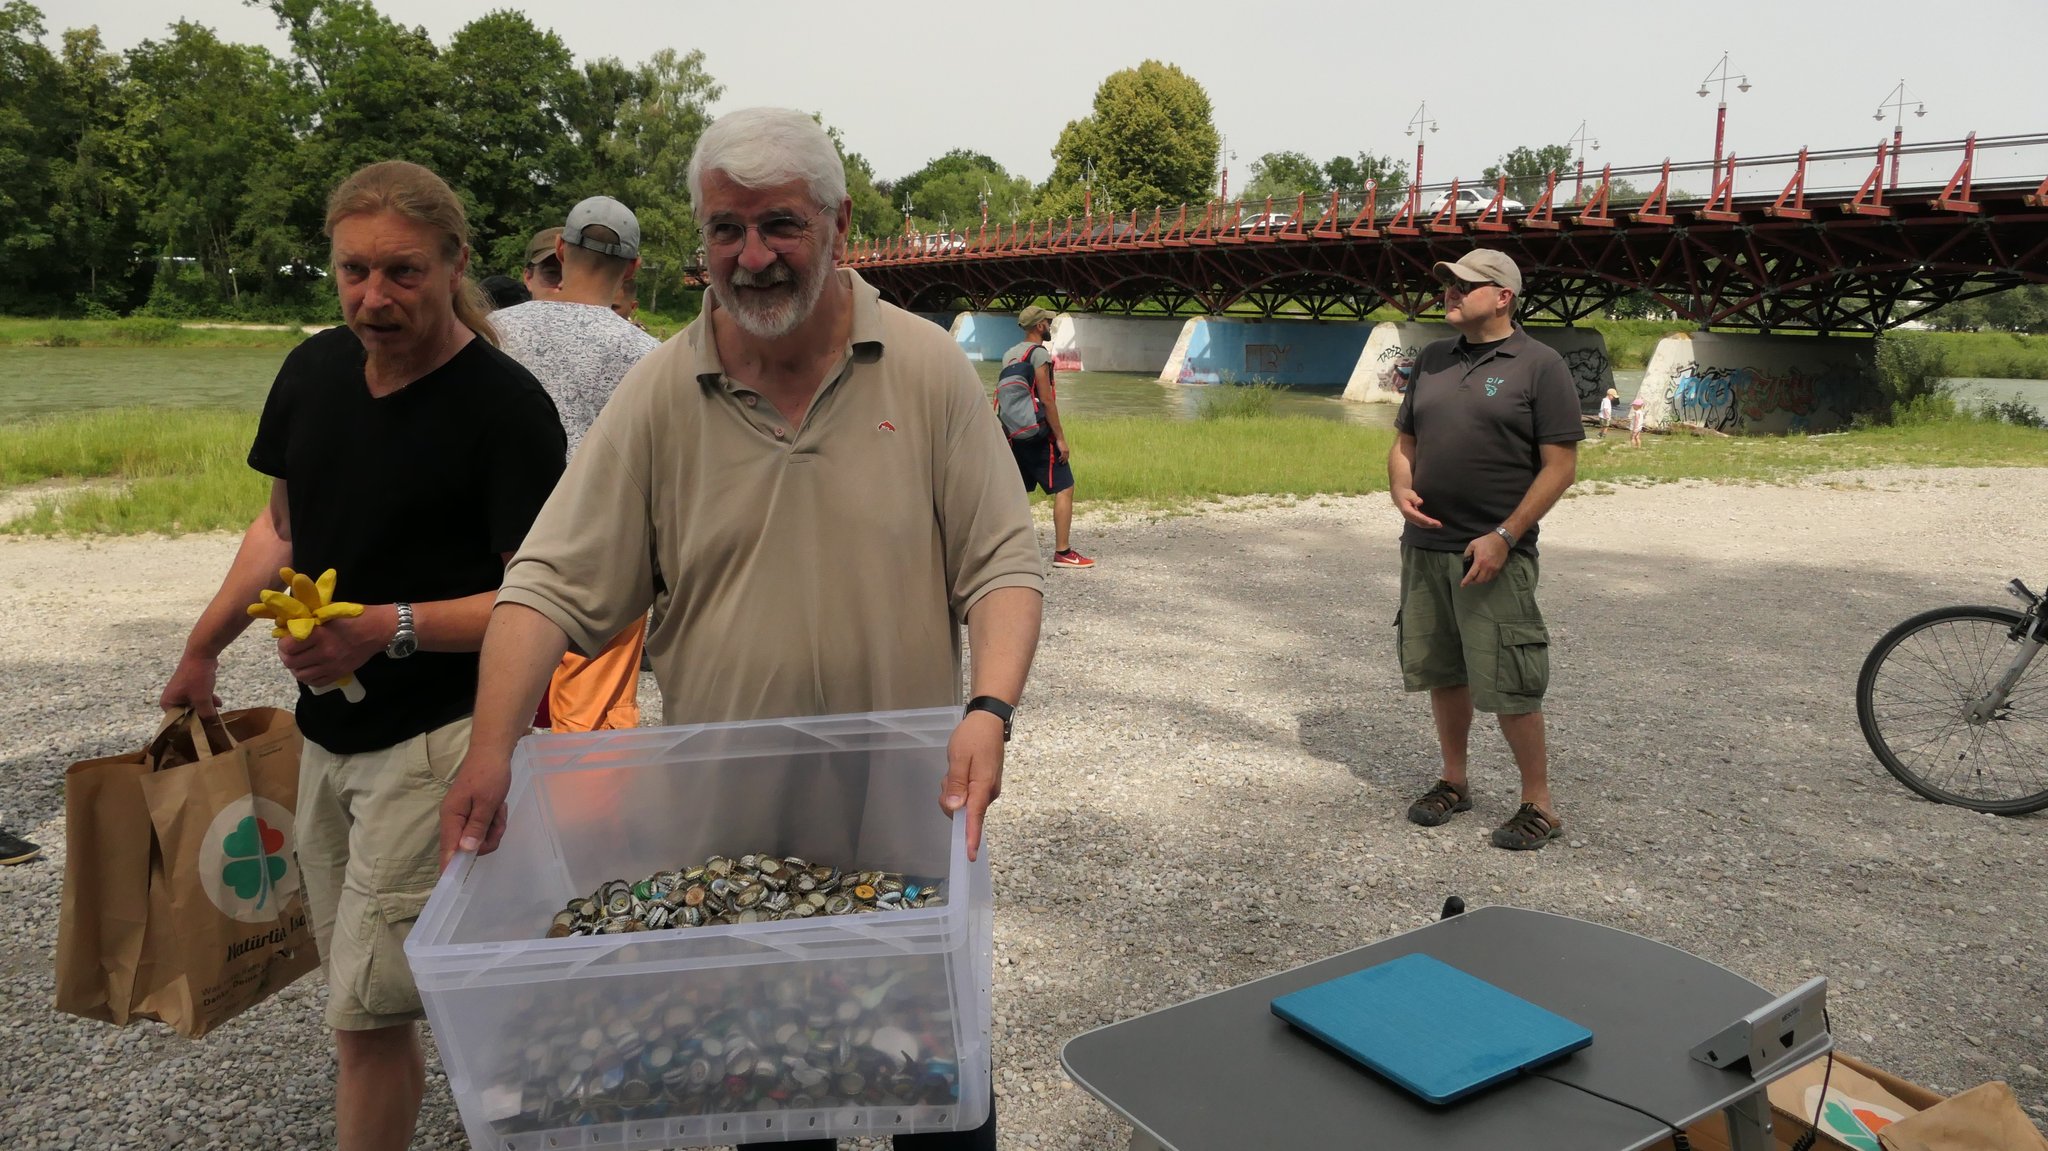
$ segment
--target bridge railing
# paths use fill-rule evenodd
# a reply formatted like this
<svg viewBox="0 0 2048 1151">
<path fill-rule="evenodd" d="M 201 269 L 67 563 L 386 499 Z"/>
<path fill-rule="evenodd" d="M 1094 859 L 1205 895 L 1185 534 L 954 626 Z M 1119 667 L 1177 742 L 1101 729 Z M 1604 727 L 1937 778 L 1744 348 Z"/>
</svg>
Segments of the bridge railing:
<svg viewBox="0 0 2048 1151">
<path fill-rule="evenodd" d="M 1744 209 L 1793 218 L 1809 216 L 1806 200 L 1823 196 L 1854 212 L 1887 216 L 1892 203 L 1916 199 L 1961 212 L 1977 210 L 1973 195 L 1988 187 L 2025 187 L 2048 203 L 2048 134 L 1977 137 L 1909 144 L 1893 153 L 1889 139 L 1870 147 L 1798 152 L 1626 167 L 1605 166 L 1598 174 L 1549 173 L 1539 197 L 1521 209 L 1508 210 L 1507 181 L 1457 179 L 1410 188 L 1384 198 L 1375 186 L 1282 198 L 1206 202 L 980 226 L 964 233 L 870 239 L 849 244 L 847 264 L 955 261 L 1202 245 L 1253 245 L 1291 240 L 1557 227 L 1560 220 L 1600 226 L 1624 221 L 1674 224 L 1673 205 L 1685 205 L 1688 216 L 1734 219 Z M 1484 206 L 1475 210 L 1460 205 L 1458 192 L 1474 189 Z"/>
</svg>

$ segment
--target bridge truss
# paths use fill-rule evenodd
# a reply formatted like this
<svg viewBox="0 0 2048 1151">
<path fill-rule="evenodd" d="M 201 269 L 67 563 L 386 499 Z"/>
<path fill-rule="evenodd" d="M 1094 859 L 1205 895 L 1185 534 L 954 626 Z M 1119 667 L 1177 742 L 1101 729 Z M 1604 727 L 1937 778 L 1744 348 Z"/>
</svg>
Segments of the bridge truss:
<svg viewBox="0 0 2048 1151">
<path fill-rule="evenodd" d="M 1385 307 L 1413 318 L 1440 313 L 1441 298 L 1430 268 L 1480 245 L 1505 250 L 1524 268 L 1524 316 L 1569 322 L 1604 313 L 1623 297 L 1640 292 L 1678 318 L 1706 327 L 1837 332 L 1886 329 L 1958 300 L 2048 278 L 2048 135 L 1976 139 L 1910 146 L 1901 154 L 1955 164 L 1947 182 L 1900 189 L 1888 140 L 1874 151 L 1807 152 L 1713 165 L 1711 193 L 1703 200 L 1675 192 L 1674 177 L 1709 172 L 1706 164 L 1604 170 L 1590 193 L 1560 204 L 1560 179 L 1552 172 L 1536 205 L 1524 211 L 1506 210 L 1506 179 L 1497 180 L 1489 206 L 1460 218 L 1455 180 L 1439 212 L 1422 211 L 1422 188 L 1381 206 L 1375 189 L 1272 209 L 1212 202 L 1200 211 L 1155 212 L 983 229 L 974 239 L 899 237 L 850 245 L 844 261 L 898 305 L 915 310 L 1015 310 L 1040 299 L 1064 309 L 1139 316 L 1240 315 L 1263 318 L 1356 319 Z M 1658 180 L 1652 193 L 1625 209 L 1614 203 L 1630 174 Z M 1821 173 L 1869 165 L 1861 184 L 1821 188 Z M 1985 171 L 1987 154 L 2001 159 L 1997 175 Z"/>
</svg>

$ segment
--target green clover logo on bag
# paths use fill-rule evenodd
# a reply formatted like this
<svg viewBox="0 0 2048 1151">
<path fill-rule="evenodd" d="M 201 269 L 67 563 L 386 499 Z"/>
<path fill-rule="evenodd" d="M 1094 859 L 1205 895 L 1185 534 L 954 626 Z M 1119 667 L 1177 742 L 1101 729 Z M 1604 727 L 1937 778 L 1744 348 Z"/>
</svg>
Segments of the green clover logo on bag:
<svg viewBox="0 0 2048 1151">
<path fill-rule="evenodd" d="M 246 923 L 269 923 L 286 913 L 286 900 L 299 889 L 297 866 L 291 852 L 292 814 L 280 805 L 262 797 L 251 796 L 223 807 L 209 824 L 197 861 L 200 884 L 213 904 L 228 917 Z"/>
<path fill-rule="evenodd" d="M 251 815 L 242 819 L 234 831 L 224 838 L 222 848 L 228 860 L 222 871 L 222 878 L 242 900 L 255 899 L 257 908 L 263 907 L 275 883 L 282 879 L 288 867 L 287 861 L 279 856 L 285 841 L 284 833 Z"/>
</svg>

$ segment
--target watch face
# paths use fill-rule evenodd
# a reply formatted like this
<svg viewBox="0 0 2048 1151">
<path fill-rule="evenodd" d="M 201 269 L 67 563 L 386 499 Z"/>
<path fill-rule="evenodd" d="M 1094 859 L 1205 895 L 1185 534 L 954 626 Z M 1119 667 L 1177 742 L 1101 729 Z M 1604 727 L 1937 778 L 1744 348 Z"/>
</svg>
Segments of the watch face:
<svg viewBox="0 0 2048 1151">
<path fill-rule="evenodd" d="M 394 639 L 387 654 L 393 659 L 402 659 L 414 654 L 417 649 L 417 640 L 411 636 L 401 636 Z"/>
</svg>

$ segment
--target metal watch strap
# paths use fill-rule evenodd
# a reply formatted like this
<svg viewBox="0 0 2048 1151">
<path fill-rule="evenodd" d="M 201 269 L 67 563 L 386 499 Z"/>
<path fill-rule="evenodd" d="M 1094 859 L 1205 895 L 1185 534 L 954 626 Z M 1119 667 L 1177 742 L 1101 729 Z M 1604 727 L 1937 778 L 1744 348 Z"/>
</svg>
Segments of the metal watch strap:
<svg viewBox="0 0 2048 1151">
<path fill-rule="evenodd" d="M 1003 725 L 1003 736 L 1005 743 L 1011 739 L 1014 706 L 996 697 L 984 695 L 975 697 L 965 705 L 962 716 L 977 711 L 985 711 L 999 718 Z"/>
<path fill-rule="evenodd" d="M 1502 538 L 1511 549 L 1517 541 L 1515 536 L 1511 533 L 1502 525 L 1493 529 L 1494 533 Z"/>
<path fill-rule="evenodd" d="M 417 650 L 417 638 L 412 607 L 409 603 L 400 602 L 394 604 L 397 616 L 397 626 L 393 637 L 385 650 L 387 657 L 396 659 L 407 657 Z"/>
</svg>

